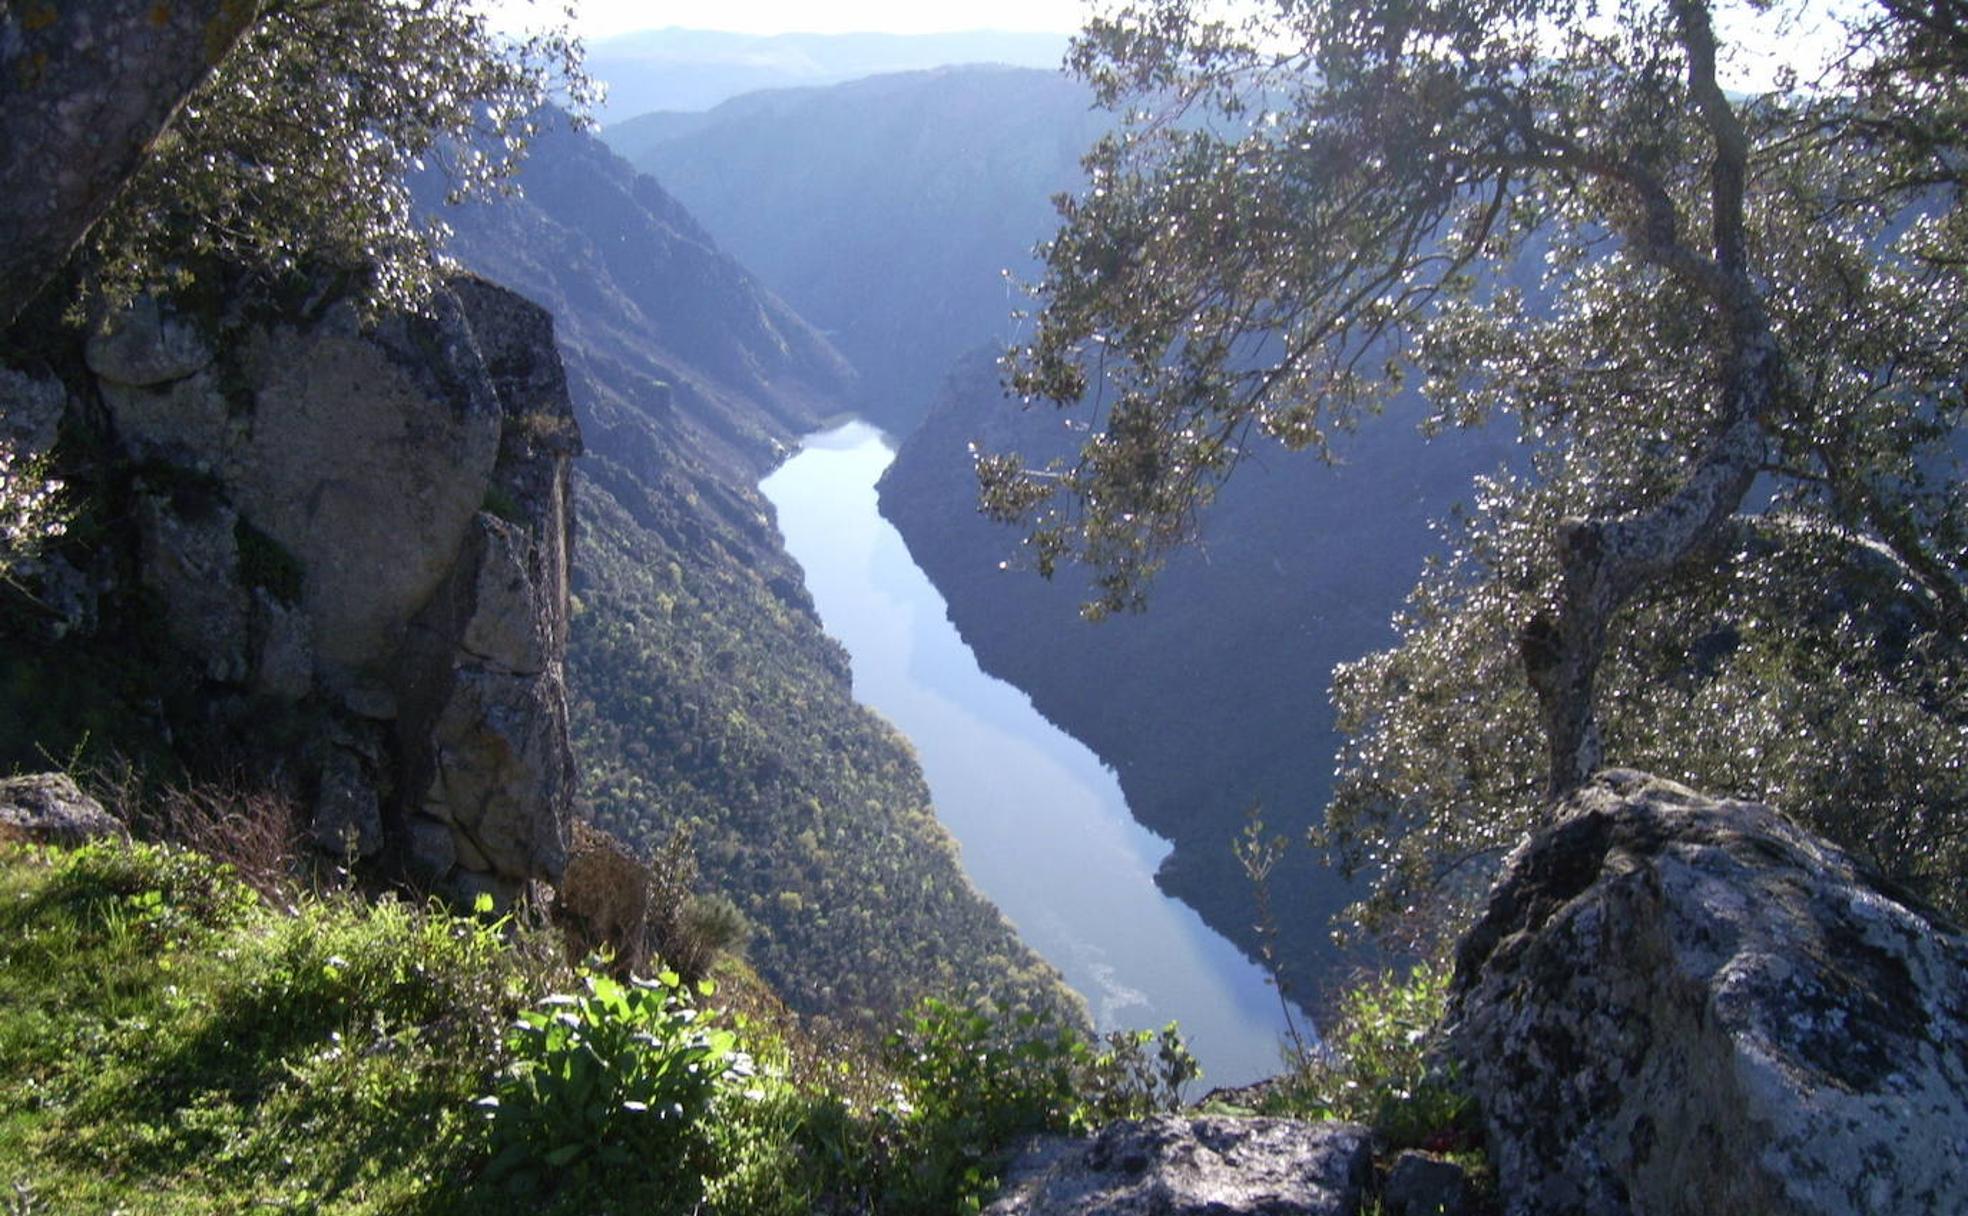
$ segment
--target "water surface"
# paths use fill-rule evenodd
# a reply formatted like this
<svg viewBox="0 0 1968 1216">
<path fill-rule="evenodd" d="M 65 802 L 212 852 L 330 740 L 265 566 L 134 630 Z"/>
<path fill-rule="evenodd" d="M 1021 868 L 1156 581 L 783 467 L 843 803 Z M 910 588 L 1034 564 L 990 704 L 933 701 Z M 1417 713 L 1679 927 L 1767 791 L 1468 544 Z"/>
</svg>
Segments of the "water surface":
<svg viewBox="0 0 1968 1216">
<path fill-rule="evenodd" d="M 1099 1029 L 1152 1028 L 1178 1019 L 1212 1086 L 1243 1083 L 1277 1072 L 1283 1015 L 1262 973 L 1185 905 L 1162 894 L 1151 878 L 1169 846 L 1131 819 L 1115 777 L 1088 749 L 1044 719 L 1021 691 L 984 673 L 947 618 L 943 598 L 914 564 L 900 536 L 878 513 L 874 485 L 894 454 L 882 432 L 858 420 L 806 438 L 801 452 L 761 483 L 828 631 L 851 652 L 855 695 L 893 723 L 915 744 L 939 817 L 961 844 L 963 863 L 972 880 L 1087 999 Z"/>
</svg>

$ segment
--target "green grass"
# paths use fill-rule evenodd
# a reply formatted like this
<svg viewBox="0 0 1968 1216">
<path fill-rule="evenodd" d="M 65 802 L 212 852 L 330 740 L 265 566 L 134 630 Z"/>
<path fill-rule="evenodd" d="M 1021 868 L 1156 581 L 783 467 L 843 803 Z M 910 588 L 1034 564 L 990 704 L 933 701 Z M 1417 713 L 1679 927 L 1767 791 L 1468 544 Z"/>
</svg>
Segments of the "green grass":
<svg viewBox="0 0 1968 1216">
<path fill-rule="evenodd" d="M 1174 1036 L 1112 1035 L 1104 1047 L 1057 1020 L 924 1002 L 876 1060 L 812 1040 L 737 958 L 719 963 L 716 1007 L 673 977 L 627 986 L 559 964 L 556 944 L 486 917 L 341 893 L 257 895 L 228 866 L 177 847 L 103 842 L 67 852 L 0 843 L 0 1177 L 0 1213 L 361 1213 L 721 1213 L 780 1216 L 810 1213 L 975 1211 L 1009 1151 L 1030 1132 L 1079 1130 L 1172 1103 L 1191 1067 Z"/>
<path fill-rule="evenodd" d="M 489 924 L 394 902 L 367 904 L 341 897 L 302 900 L 292 912 L 268 906 L 218 864 L 192 853 L 150 846 L 94 845 L 71 854 L 0 847 L 0 1090 L 18 1096 L 0 1111 L 0 1189 L 21 1211 L 44 1212 L 210 1213 L 281 1210 L 363 1213 L 456 1211 L 474 1188 L 467 1172 L 483 1133 L 472 1107 L 504 1029 L 538 974 Z"/>
</svg>

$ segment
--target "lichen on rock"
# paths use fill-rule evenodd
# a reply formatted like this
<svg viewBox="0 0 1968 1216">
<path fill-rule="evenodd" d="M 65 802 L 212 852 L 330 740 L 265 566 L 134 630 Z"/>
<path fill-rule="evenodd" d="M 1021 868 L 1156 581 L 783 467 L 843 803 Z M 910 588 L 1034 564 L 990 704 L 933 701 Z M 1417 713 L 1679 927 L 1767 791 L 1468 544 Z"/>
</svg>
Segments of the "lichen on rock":
<svg viewBox="0 0 1968 1216">
<path fill-rule="evenodd" d="M 567 464 L 581 448 L 549 318 L 543 310 L 491 284 L 463 276 L 435 293 L 427 316 L 389 315 L 369 322 L 327 294 L 305 310 L 239 305 L 193 324 L 148 297 L 102 323 L 70 365 L 77 385 L 41 385 L 11 373 L 0 391 L 31 401 L 102 400 L 109 425 L 101 480 L 124 490 L 135 529 L 120 560 L 136 577 L 108 590 L 124 608 L 116 626 L 162 644 L 180 686 L 173 707 L 155 703 L 166 736 L 197 735 L 210 754 L 238 757 L 285 782 L 314 809 L 311 836 L 331 856 L 389 865 L 439 889 L 511 899 L 532 881 L 557 879 L 564 863 L 574 787 L 564 680 L 571 513 Z M 302 728 L 262 738 L 268 716 Z"/>
<path fill-rule="evenodd" d="M 1511 856 L 1479 922 L 1461 944 L 1446 1047 L 1482 1107 L 1501 1190 L 1512 1216 L 1708 1213 L 1950 1213 L 1968 1211 L 1968 940 L 1953 926 L 1765 805 L 1707 798 L 1684 787 L 1631 771 L 1606 771 L 1567 802 L 1555 823 Z"/>
<path fill-rule="evenodd" d="M 94 799 L 81 791 L 72 778 L 62 773 L 39 773 L 0 779 L 0 842 L 18 842 L 75 847 L 98 837 L 127 838 L 129 831 Z"/>
<path fill-rule="evenodd" d="M 1371 1174 L 1371 1133 L 1362 1125 L 1214 1115 L 1168 1115 L 1114 1123 L 1087 1140 L 1047 1138 L 1032 1143 L 1008 1169 L 1002 1194 L 987 1210 L 987 1216 L 1351 1216 L 1358 1211 Z"/>
</svg>

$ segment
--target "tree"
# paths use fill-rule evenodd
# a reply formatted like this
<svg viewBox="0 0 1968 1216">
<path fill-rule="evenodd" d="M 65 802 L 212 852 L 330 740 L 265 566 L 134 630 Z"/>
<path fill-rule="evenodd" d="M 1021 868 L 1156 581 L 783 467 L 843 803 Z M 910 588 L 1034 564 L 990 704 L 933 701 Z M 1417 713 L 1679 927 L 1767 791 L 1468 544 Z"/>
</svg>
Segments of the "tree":
<svg viewBox="0 0 1968 1216">
<path fill-rule="evenodd" d="M 1209 18 L 1184 0 L 1151 0 L 1092 21 L 1072 59 L 1109 104 L 1133 103 L 1129 125 L 1088 155 L 1089 185 L 1046 250 L 1036 338 L 1014 356 L 1013 389 L 1065 405 L 1091 399 L 1101 423 L 1073 465 L 1032 471 L 1010 455 L 980 461 L 988 506 L 1028 523 L 1039 569 L 1078 559 L 1098 570 L 1096 613 L 1137 606 L 1164 553 L 1190 537 L 1216 486 L 1267 440 L 1320 452 L 1414 376 L 1439 428 L 1514 415 L 1533 454 L 1533 474 L 1486 481 L 1401 621 L 1403 645 L 1339 672 L 1335 691 L 1349 743 L 1327 828 L 1349 862 L 1376 870 L 1383 911 L 1407 907 L 1422 887 L 1464 882 L 1608 756 L 1776 799 L 1957 906 L 1968 849 L 1968 707 L 1962 678 L 1968 514 L 1960 486 L 1968 248 L 1960 199 L 1968 94 L 1961 0 L 1892 0 L 1833 19 L 1804 3 L 1634 2 L 1609 15 L 1588 0 L 1283 0 L 1239 24 Z M 1821 64 L 1784 66 L 1756 92 L 1730 76 L 1762 42 L 1805 39 L 1814 25 L 1829 36 Z M 1870 776 L 1815 757 L 1865 754 L 1878 720 L 1894 722 Z"/>
<path fill-rule="evenodd" d="M 0 53 L 19 69 L 7 83 L 8 122 L 45 135 L 0 181 L 10 197 L 35 197 L 36 174 L 86 154 L 93 145 L 94 121 L 65 125 L 50 118 L 142 107 L 149 127 L 126 121 L 128 146 L 91 179 L 82 268 L 88 289 L 114 303 L 140 291 L 183 286 L 202 269 L 222 265 L 271 282 L 304 268 L 349 272 L 378 303 L 407 304 L 419 298 L 441 265 L 442 226 L 419 219 L 410 202 L 407 177 L 434 161 L 458 198 L 495 190 L 516 171 L 539 109 L 557 91 L 580 109 L 593 92 L 579 68 L 579 45 L 555 30 L 515 42 L 496 37 L 470 0 L 279 0 L 213 5 L 201 27 L 195 5 L 125 5 L 122 0 L 92 0 L 65 8 L 31 0 L 0 9 Z M 50 64 L 74 59 L 129 68 L 104 80 L 41 81 L 25 67 L 51 55 Z M 17 238 L 41 264 L 66 255 L 68 245 L 23 226 Z M 155 17 L 183 38 L 159 48 L 142 28 Z M 157 63 L 177 71 L 162 85 L 148 74 Z"/>
</svg>

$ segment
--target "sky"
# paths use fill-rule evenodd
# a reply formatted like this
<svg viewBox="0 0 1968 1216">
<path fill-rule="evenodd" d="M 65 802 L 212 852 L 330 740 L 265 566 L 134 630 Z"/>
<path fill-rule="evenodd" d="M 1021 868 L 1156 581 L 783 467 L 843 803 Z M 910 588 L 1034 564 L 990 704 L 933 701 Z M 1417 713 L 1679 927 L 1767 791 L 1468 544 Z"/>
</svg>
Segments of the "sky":
<svg viewBox="0 0 1968 1216">
<path fill-rule="evenodd" d="M 630 31 L 671 27 L 763 34 L 794 32 L 844 33 L 849 32 L 927 33 L 985 29 L 1019 32 L 1076 32 L 1081 24 L 1085 0 L 572 0 L 575 33 L 591 41 Z M 530 6 L 525 0 L 489 0 L 486 5 L 500 25 L 511 28 L 541 23 L 529 13 L 555 17 L 562 5 L 556 0 L 542 0 Z"/>
<path fill-rule="evenodd" d="M 498 27 L 514 31 L 555 20 L 564 8 L 573 11 L 573 31 L 589 42 L 632 31 L 675 27 L 757 34 L 878 32 L 935 33 L 983 29 L 1070 34 L 1078 31 L 1097 0 L 479 0 Z M 1731 44 L 1731 62 L 1724 67 L 1725 85 L 1753 92 L 1772 87 L 1777 66 L 1786 61 L 1809 73 L 1840 42 L 1832 13 L 1861 6 L 1866 0 L 1779 0 L 1769 12 L 1722 14 L 1724 41 Z"/>
</svg>

